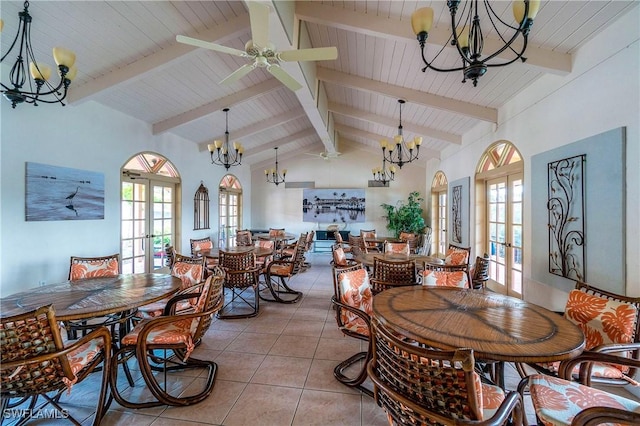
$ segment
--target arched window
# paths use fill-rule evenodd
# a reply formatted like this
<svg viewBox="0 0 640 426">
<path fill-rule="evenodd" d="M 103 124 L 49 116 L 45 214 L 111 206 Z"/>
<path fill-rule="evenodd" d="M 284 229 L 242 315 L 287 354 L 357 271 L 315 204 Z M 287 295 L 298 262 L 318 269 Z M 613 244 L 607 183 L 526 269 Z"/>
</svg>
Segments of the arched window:
<svg viewBox="0 0 640 426">
<path fill-rule="evenodd" d="M 447 193 L 448 181 L 445 174 L 441 171 L 437 171 L 434 177 L 431 186 L 432 205 L 433 207 L 432 222 L 431 226 L 433 231 L 432 253 L 439 256 L 444 256 L 446 252 L 447 246 Z"/>
<path fill-rule="evenodd" d="M 502 140 L 489 146 L 479 161 L 476 171 L 476 212 L 477 222 L 483 225 L 476 235 L 476 252 L 490 254 L 490 281 L 488 285 L 494 290 L 517 297 L 523 297 L 523 272 L 522 267 L 523 251 L 523 194 L 524 184 L 523 179 L 524 163 L 518 149 L 510 142 Z"/>
<path fill-rule="evenodd" d="M 236 231 L 242 228 L 242 187 L 239 181 L 235 176 L 228 174 L 223 177 L 219 186 L 219 225 L 218 242 L 220 248 L 235 246 Z"/>
<path fill-rule="evenodd" d="M 176 201 L 180 185 L 180 177 L 176 169 L 170 161 L 161 155 L 150 152 L 143 152 L 134 156 L 122 167 L 121 184 L 121 257 L 123 273 L 145 273 L 164 267 L 166 263 L 166 246 L 176 246 L 179 224 L 176 220 L 178 205 Z"/>
</svg>

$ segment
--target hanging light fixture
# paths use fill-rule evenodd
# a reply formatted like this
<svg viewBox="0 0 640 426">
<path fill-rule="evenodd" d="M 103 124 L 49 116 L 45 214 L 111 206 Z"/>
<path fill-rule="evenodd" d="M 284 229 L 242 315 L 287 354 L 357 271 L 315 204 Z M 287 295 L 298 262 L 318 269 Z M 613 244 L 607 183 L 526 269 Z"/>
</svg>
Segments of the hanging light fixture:
<svg viewBox="0 0 640 426">
<path fill-rule="evenodd" d="M 8 85 L 0 82 L 3 96 L 12 103 L 12 109 L 21 103 L 30 103 L 37 107 L 38 102 L 49 103 L 59 103 L 64 106 L 62 101 L 66 98 L 68 87 L 77 74 L 77 69 L 74 65 L 75 61 L 75 54 L 70 50 L 60 47 L 53 47 L 53 56 L 58 68 L 60 79 L 59 83 L 55 86 L 48 80 L 51 75 L 51 68 L 43 63 L 38 63 L 34 56 L 30 35 L 32 18 L 28 11 L 29 1 L 24 1 L 24 11 L 19 12 L 19 23 L 18 30 L 9 49 L 0 59 L 0 63 L 4 62 L 5 58 L 13 51 L 14 47 L 18 48 L 16 60 L 11 69 L 9 75 L 10 81 Z M 28 63 L 32 79 L 28 78 L 26 68 Z M 3 23 L 0 19 L 0 32 L 3 27 Z M 24 87 L 28 79 L 28 90 Z"/>
<path fill-rule="evenodd" d="M 394 165 L 391 165 L 387 171 L 386 162 L 383 157 L 383 163 L 382 167 L 373 168 L 372 171 L 375 181 L 381 182 L 384 187 L 389 182 L 394 181 L 396 171 L 397 171 Z"/>
<path fill-rule="evenodd" d="M 384 138 L 380 142 L 383 154 L 383 161 L 389 162 L 391 164 L 397 164 L 400 169 L 403 165 L 418 159 L 419 149 L 422 142 L 422 137 L 415 137 L 412 141 L 406 142 L 403 137 L 402 116 L 402 105 L 406 102 L 401 99 L 398 102 L 400 106 L 400 119 L 398 129 L 398 134 L 394 138 L 393 143 Z"/>
<path fill-rule="evenodd" d="M 433 22 L 433 9 L 427 7 L 415 10 L 411 16 L 412 27 L 420 45 L 423 61 L 426 65 L 422 70 L 430 69 L 441 72 L 463 71 L 463 84 L 468 79 L 472 80 L 475 88 L 480 77 L 485 74 L 489 67 L 498 67 L 508 65 L 518 60 L 527 61 L 524 55 L 527 45 L 529 33 L 540 6 L 540 0 L 521 0 L 513 2 L 513 13 L 517 26 L 510 25 L 502 20 L 496 13 L 488 0 L 482 1 L 486 15 L 492 26 L 485 29 L 484 33 L 496 33 L 505 44 L 492 53 L 483 57 L 483 47 L 484 43 L 483 32 L 480 23 L 478 0 L 465 0 L 461 13 L 457 15 L 461 0 L 448 0 L 447 5 L 450 12 L 452 33 L 449 39 L 451 44 L 456 47 L 462 61 L 461 67 L 445 68 L 435 66 L 433 63 L 444 49 L 444 46 L 430 62 L 425 58 L 425 44 Z M 507 50 L 512 51 L 515 56 L 500 62 L 495 62 L 496 57 Z M 518 49 L 513 45 L 518 36 L 522 36 L 522 42 Z M 500 28 L 496 25 L 500 22 Z"/>
<path fill-rule="evenodd" d="M 208 144 L 208 149 L 210 153 L 212 164 L 221 165 L 228 169 L 232 166 L 241 165 L 242 156 L 244 152 L 244 148 L 240 142 L 233 142 L 233 150 L 230 149 L 229 144 L 228 117 L 229 108 L 224 108 L 226 124 L 225 127 L 225 140 L 214 140 L 214 144 Z"/>
<path fill-rule="evenodd" d="M 285 178 L 287 170 L 283 168 L 281 176 L 278 168 L 278 164 L 277 153 L 278 147 L 275 147 L 275 168 L 270 169 L 266 169 L 265 172 L 266 178 L 268 183 L 273 183 L 277 186 L 281 183 L 285 182 Z"/>
</svg>

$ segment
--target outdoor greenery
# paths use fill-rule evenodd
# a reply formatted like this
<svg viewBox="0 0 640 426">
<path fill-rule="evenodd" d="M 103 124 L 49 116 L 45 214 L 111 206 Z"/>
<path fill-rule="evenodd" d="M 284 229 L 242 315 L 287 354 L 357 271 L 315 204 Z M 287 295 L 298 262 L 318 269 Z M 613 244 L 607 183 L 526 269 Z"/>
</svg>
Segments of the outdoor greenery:
<svg viewBox="0 0 640 426">
<path fill-rule="evenodd" d="M 415 191 L 410 193 L 406 204 L 402 201 L 398 201 L 396 205 L 384 204 L 381 205 L 385 210 L 387 214 L 384 216 L 387 220 L 387 229 L 395 233 L 395 238 L 399 236 L 401 232 L 408 232 L 418 234 L 423 233 L 426 227 L 424 218 L 422 216 L 422 211 L 421 203 L 424 199 L 421 197 L 419 192 Z"/>
</svg>

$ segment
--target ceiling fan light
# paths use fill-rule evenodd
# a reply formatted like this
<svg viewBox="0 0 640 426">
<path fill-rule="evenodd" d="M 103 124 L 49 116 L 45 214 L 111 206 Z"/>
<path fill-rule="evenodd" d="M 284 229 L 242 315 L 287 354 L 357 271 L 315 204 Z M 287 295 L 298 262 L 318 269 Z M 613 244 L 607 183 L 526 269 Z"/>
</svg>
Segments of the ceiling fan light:
<svg viewBox="0 0 640 426">
<path fill-rule="evenodd" d="M 416 10 L 412 13 L 411 18 L 412 29 L 417 36 L 421 33 L 428 33 L 432 27 L 433 19 L 433 9 L 429 7 L 425 7 Z"/>
<path fill-rule="evenodd" d="M 75 64 L 76 56 L 71 50 L 61 47 L 53 47 L 53 56 L 55 61 L 58 66 L 65 66 L 71 68 Z"/>
<path fill-rule="evenodd" d="M 29 67 L 31 76 L 35 80 L 48 80 L 51 74 L 51 68 L 44 64 L 37 64 L 33 62 L 30 62 Z"/>
</svg>

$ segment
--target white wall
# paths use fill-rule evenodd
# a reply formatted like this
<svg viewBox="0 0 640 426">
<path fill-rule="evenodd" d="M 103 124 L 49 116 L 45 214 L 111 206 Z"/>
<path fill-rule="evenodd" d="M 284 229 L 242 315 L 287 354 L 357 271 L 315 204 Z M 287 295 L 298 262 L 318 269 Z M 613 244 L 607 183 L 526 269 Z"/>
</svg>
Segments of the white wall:
<svg viewBox="0 0 640 426">
<path fill-rule="evenodd" d="M 182 178 L 182 238 L 177 244 L 183 252 L 189 253 L 189 237 L 217 236 L 217 196 L 219 183 L 225 172 L 223 167 L 211 165 L 208 153 L 198 151 L 196 145 L 170 134 L 153 136 L 149 125 L 93 102 L 89 102 L 76 106 L 41 105 L 37 107 L 22 105 L 13 110 L 3 98 L 0 102 L 2 118 L 0 161 L 0 294 L 5 295 L 37 286 L 41 280 L 49 283 L 67 280 L 70 255 L 91 256 L 105 255 L 119 252 L 120 218 L 120 170 L 129 158 L 142 151 L 153 151 L 165 156 L 175 165 Z M 25 166 L 25 162 L 35 162 L 105 173 L 105 220 L 25 222 Z M 211 231 L 193 231 L 193 197 L 201 181 L 209 188 L 211 200 Z M 251 201 L 250 174 L 248 165 L 230 169 L 245 187 L 244 215 L 250 218 Z"/>
<path fill-rule="evenodd" d="M 279 161 L 280 167 L 288 169 L 286 180 L 290 182 L 315 181 L 315 188 L 365 188 L 366 206 L 366 222 L 349 224 L 345 229 L 358 235 L 360 229 L 375 229 L 379 235 L 391 235 L 386 228 L 386 220 L 382 217 L 386 212 L 379 206 L 384 203 L 394 205 L 401 200 L 405 202 L 410 192 L 417 191 L 424 197 L 425 193 L 425 170 L 423 160 L 404 165 L 388 188 L 368 188 L 368 180 L 373 179 L 371 169 L 381 165 L 381 156 L 358 148 L 356 143 L 340 145 L 341 156 L 327 161 L 303 155 Z M 265 167 L 255 167 L 252 171 L 252 223 L 254 228 L 284 227 L 289 231 L 295 233 L 307 232 L 312 229 L 326 229 L 328 223 L 302 222 L 302 189 L 285 189 L 283 184 L 276 186 L 266 182 L 264 171 Z"/>
<path fill-rule="evenodd" d="M 531 156 L 619 127 L 626 127 L 626 231 L 626 290 L 629 295 L 640 296 L 640 246 L 638 236 L 640 232 L 640 169 L 640 67 L 639 48 L 640 30 L 639 7 L 637 7 L 612 26 L 604 30 L 575 55 L 572 74 L 565 77 L 547 75 L 536 82 L 528 89 L 499 110 L 499 126 L 481 125 L 465 136 L 463 146 L 450 149 L 444 153 L 442 161 L 429 161 L 427 171 L 428 182 L 439 168 L 444 171 L 449 181 L 472 175 L 482 154 L 491 143 L 502 139 L 510 141 L 520 150 L 525 162 L 525 196 L 524 235 L 526 247 L 534 230 L 527 226 L 531 219 L 531 188 L 526 186 L 531 180 Z M 563 311 L 567 295 L 542 283 L 531 280 L 531 263 L 530 252 L 524 250 L 525 299 L 558 311 Z M 471 223 L 476 223 L 473 208 Z M 472 190 L 471 203 L 475 202 Z"/>
</svg>

